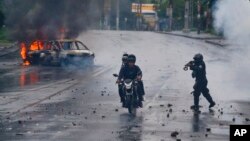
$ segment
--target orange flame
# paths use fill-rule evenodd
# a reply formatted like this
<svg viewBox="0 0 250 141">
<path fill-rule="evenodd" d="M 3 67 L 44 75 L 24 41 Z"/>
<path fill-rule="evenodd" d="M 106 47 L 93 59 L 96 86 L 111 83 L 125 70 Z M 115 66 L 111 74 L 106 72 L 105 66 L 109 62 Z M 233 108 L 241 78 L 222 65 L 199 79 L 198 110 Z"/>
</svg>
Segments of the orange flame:
<svg viewBox="0 0 250 141">
<path fill-rule="evenodd" d="M 22 43 L 20 44 L 21 50 L 20 54 L 23 60 L 23 65 L 26 66 L 30 65 L 30 63 L 27 59 L 27 49 L 25 43 Z"/>
<path fill-rule="evenodd" d="M 29 48 L 30 51 L 41 50 L 43 49 L 43 42 L 38 40 L 36 41 L 34 41 L 30 46 L 30 50 Z"/>
</svg>

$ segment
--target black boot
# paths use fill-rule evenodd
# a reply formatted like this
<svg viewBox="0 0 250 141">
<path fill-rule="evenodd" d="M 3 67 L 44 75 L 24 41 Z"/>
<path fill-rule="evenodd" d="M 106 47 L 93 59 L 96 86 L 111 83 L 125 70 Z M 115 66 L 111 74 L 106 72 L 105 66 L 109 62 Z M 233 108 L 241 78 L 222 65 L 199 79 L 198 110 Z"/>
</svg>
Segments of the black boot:
<svg viewBox="0 0 250 141">
<path fill-rule="evenodd" d="M 209 108 L 211 108 L 215 106 L 216 104 L 214 101 L 210 103 Z"/>
</svg>

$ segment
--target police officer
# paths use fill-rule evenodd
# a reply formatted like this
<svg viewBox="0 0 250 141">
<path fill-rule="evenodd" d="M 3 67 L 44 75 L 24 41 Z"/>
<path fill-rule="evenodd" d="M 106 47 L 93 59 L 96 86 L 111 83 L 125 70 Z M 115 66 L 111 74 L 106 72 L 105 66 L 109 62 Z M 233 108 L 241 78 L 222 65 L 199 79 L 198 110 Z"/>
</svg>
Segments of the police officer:
<svg viewBox="0 0 250 141">
<path fill-rule="evenodd" d="M 145 95 L 142 79 L 142 72 L 140 68 L 138 67 L 140 66 L 135 65 L 136 60 L 136 56 L 132 54 L 130 56 L 129 54 L 127 61 L 128 61 L 128 65 L 124 65 L 126 66 L 121 68 L 117 82 L 118 84 L 123 78 L 123 80 L 128 79 L 133 79 L 131 80 L 137 79 L 138 83 L 138 92 L 139 104 L 138 102 L 139 107 L 143 107 L 142 102 L 144 100 L 143 96 Z M 122 95 L 123 98 L 122 99 L 124 100 L 124 95 Z"/>
<path fill-rule="evenodd" d="M 194 102 L 194 107 L 193 107 L 195 111 L 198 111 L 199 109 L 199 97 L 201 94 L 202 93 L 203 95 L 207 100 L 210 103 L 209 108 L 211 108 L 215 106 L 215 103 L 212 98 L 210 94 L 209 95 L 209 90 L 207 87 L 208 82 L 206 76 L 206 66 L 204 61 L 203 60 L 203 55 L 199 53 L 197 54 L 195 54 L 194 58 L 193 56 L 194 61 L 190 61 L 189 63 L 185 65 L 184 70 L 187 70 L 188 68 L 188 67 L 193 71 L 192 73 L 192 77 L 195 78 L 195 85 L 193 86 L 194 92 L 193 90 Z"/>
</svg>

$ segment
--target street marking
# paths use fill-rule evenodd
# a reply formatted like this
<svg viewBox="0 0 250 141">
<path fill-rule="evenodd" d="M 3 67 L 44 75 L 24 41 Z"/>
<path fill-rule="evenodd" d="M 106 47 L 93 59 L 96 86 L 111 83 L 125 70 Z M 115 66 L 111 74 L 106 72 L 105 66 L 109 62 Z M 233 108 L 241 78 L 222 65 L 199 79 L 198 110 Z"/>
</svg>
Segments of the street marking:
<svg viewBox="0 0 250 141">
<path fill-rule="evenodd" d="M 69 86 L 59 91 L 48 96 L 44 98 L 42 98 L 42 99 L 27 105 L 28 106 L 25 106 L 19 109 L 18 110 L 7 115 L 6 116 L 8 117 L 13 116 L 21 112 L 21 110 L 25 110 L 26 109 L 34 106 L 44 101 L 53 97 L 74 86 L 78 83 L 80 82 L 78 81 L 76 81 L 76 82 Z M 107 67 L 107 68 L 99 70 L 92 75 L 94 77 L 96 77 L 102 74 L 111 69 L 113 68 L 111 67 Z"/>
</svg>

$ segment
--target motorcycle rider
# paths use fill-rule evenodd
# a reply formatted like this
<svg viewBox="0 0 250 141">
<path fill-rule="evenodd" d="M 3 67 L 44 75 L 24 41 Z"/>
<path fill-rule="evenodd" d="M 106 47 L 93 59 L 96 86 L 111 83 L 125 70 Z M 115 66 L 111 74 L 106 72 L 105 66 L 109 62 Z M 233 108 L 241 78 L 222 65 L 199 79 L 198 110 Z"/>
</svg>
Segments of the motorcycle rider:
<svg viewBox="0 0 250 141">
<path fill-rule="evenodd" d="M 194 61 L 190 61 L 186 66 L 185 64 L 184 70 L 187 70 L 188 68 L 188 67 L 193 71 L 192 73 L 192 77 L 195 78 L 195 85 L 193 86 L 194 92 L 193 90 L 194 102 L 194 107 L 193 107 L 195 111 L 199 111 L 199 97 L 201 94 L 202 93 L 203 95 L 207 100 L 210 103 L 209 108 L 211 108 L 215 106 L 215 103 L 212 98 L 210 94 L 209 95 L 209 90 L 207 87 L 208 82 L 206 76 L 206 66 L 204 61 L 203 60 L 203 55 L 199 53 L 197 54 L 195 54 L 194 58 L 193 56 Z"/>
<path fill-rule="evenodd" d="M 136 80 L 135 79 L 138 81 L 137 90 L 139 102 L 138 105 L 139 107 L 143 107 L 142 102 L 144 100 L 143 96 L 145 95 L 144 88 L 142 80 L 142 72 L 139 66 L 135 65 L 136 60 L 136 56 L 132 54 L 130 56 L 129 54 L 127 61 L 128 61 L 128 65 L 126 65 L 123 67 L 121 69 L 119 73 L 119 74 L 117 82 L 119 84 L 123 78 L 123 80 L 128 79 Z M 123 105 L 124 107 L 124 94 L 122 94 Z"/>
</svg>

